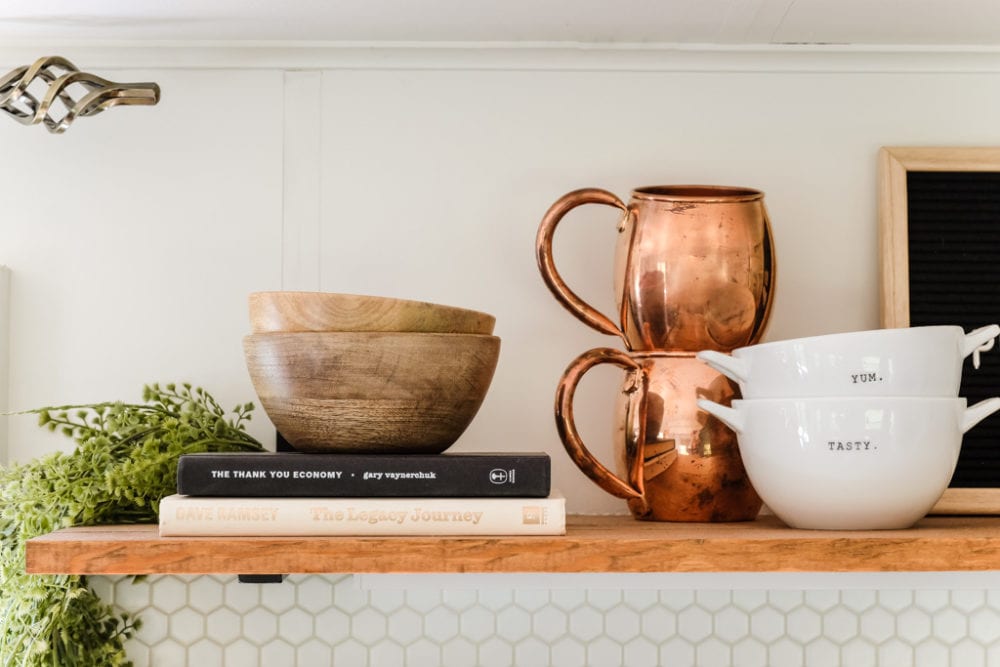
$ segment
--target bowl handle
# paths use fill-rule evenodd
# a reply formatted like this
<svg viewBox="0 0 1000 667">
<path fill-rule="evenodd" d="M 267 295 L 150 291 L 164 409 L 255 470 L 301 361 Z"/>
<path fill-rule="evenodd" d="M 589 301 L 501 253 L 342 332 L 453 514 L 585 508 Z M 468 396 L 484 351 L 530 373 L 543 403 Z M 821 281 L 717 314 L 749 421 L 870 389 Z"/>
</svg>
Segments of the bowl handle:
<svg viewBox="0 0 1000 667">
<path fill-rule="evenodd" d="M 705 350 L 697 353 L 696 358 L 702 361 L 714 369 L 722 373 L 731 379 L 744 384 L 747 380 L 748 373 L 747 362 L 736 358 L 731 355 L 712 350 Z"/>
<path fill-rule="evenodd" d="M 975 330 L 965 335 L 962 349 L 963 359 L 971 353 L 973 356 L 973 365 L 976 370 L 980 367 L 980 353 L 988 351 L 994 347 L 996 336 L 1000 335 L 1000 326 L 993 324 Z"/>
<path fill-rule="evenodd" d="M 713 415 L 737 433 L 742 433 L 744 426 L 744 418 L 739 411 L 733 408 L 722 405 L 708 399 L 699 399 L 697 402 L 699 408 Z"/>
<path fill-rule="evenodd" d="M 965 409 L 962 418 L 961 425 L 962 433 L 965 433 L 982 420 L 1000 409 L 1000 397 L 993 397 L 979 402 Z"/>
</svg>

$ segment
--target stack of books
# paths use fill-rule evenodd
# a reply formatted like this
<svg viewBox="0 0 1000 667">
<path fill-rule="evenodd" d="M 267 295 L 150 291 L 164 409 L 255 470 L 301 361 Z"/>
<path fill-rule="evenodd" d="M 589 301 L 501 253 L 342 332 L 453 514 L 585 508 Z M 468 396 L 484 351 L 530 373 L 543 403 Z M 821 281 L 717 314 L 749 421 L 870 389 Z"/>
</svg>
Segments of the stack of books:
<svg viewBox="0 0 1000 667">
<path fill-rule="evenodd" d="M 177 494 L 161 499 L 158 530 L 163 537 L 183 536 L 490 535 L 565 535 L 565 499 L 551 490 L 550 458 L 546 453 L 477 453 L 418 455 L 317 454 L 281 451 L 254 453 L 201 453 L 180 456 L 178 467 Z"/>
</svg>

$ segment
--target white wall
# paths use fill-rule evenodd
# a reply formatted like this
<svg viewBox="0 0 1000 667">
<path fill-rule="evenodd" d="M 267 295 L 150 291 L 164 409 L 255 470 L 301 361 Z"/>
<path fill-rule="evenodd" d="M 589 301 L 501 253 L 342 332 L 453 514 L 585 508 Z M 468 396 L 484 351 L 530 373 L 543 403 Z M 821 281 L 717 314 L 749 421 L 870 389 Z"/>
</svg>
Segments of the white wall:
<svg viewBox="0 0 1000 667">
<path fill-rule="evenodd" d="M 0 168 L 5 197 L 0 240 L 4 262 L 12 269 L 10 397 L 11 410 L 107 400 L 140 400 L 143 383 L 181 381 L 203 384 L 227 407 L 254 397 L 243 363 L 240 339 L 246 331 L 246 293 L 280 283 L 282 175 L 282 74 L 274 71 L 120 71 L 108 75 L 119 80 L 157 80 L 164 92 L 161 104 L 152 108 L 114 108 L 96 117 L 80 119 L 63 136 L 51 135 L 40 126 L 26 127 L 0 117 L 0 145 L 6 158 Z M 38 429 L 31 416 L 10 418 L 10 458 L 22 461 L 67 443 Z M 259 434 L 267 436 L 265 424 L 257 423 Z"/>
<path fill-rule="evenodd" d="M 4 206 L 0 218 L 0 262 L 12 267 L 10 408 L 137 397 L 143 382 L 185 380 L 204 385 L 227 406 L 254 398 L 241 353 L 247 292 L 284 287 L 393 295 L 483 309 L 495 314 L 504 349 L 491 393 L 456 450 L 546 450 L 553 456 L 554 480 L 575 512 L 625 512 L 624 503 L 597 490 L 567 459 L 556 436 L 551 406 L 558 377 L 571 359 L 588 348 L 618 343 L 586 328 L 560 308 L 541 283 L 532 254 L 536 228 L 548 205 L 571 188 L 600 185 L 626 197 L 632 186 L 692 182 L 754 186 L 764 190 L 775 233 L 780 271 L 769 339 L 877 327 L 876 154 L 881 145 L 1000 145 L 1000 57 L 994 54 L 876 53 L 813 49 L 782 51 L 560 50 L 226 51 L 109 50 L 64 54 L 113 78 L 158 81 L 164 98 L 156 108 L 117 109 L 77 123 L 62 137 L 0 118 L 0 176 Z M 139 641 L 154 664 L 190 663 L 199 642 L 217 642 L 207 606 L 203 617 L 180 607 L 221 584 L 210 577 L 168 605 L 157 600 L 187 586 L 167 577 L 156 582 L 133 607 L 150 611 L 156 621 Z M 556 261 L 574 289 L 609 311 L 615 212 L 595 209 L 568 218 L 556 238 Z M 861 610 L 845 592 L 821 605 L 823 635 L 809 634 L 833 662 L 849 660 L 852 641 L 915 653 L 926 639 L 929 659 L 957 649 L 972 608 L 945 590 L 941 637 L 864 639 L 858 632 Z M 611 401 L 619 378 L 597 370 L 578 396 L 582 432 L 596 453 L 610 461 Z M 25 460 L 69 444 L 36 428 L 32 418 L 16 417 L 9 425 L 11 459 Z M 504 643 L 502 605 L 476 605 L 476 637 L 455 636 L 465 647 Z M 797 641 L 798 652 L 766 654 L 768 664 L 800 664 L 809 647 L 788 625 L 787 635 L 746 631 L 759 658 L 763 646 Z M 885 604 L 890 631 L 908 615 L 936 613 L 907 591 L 899 604 Z M 700 624 L 682 650 L 699 652 L 704 641 L 737 657 L 736 639 L 702 633 Z M 545 594 L 532 642 L 546 637 L 547 616 L 568 616 L 558 596 Z M 306 613 L 314 596 L 329 599 L 331 582 L 315 577 L 296 585 Z M 600 628 L 610 608 L 589 594 L 573 603 Z M 236 605 L 226 614 L 272 618 L 280 606 L 247 592 L 264 606 Z M 421 613 L 456 614 L 440 595 L 415 603 Z M 607 635 L 579 637 L 564 631 L 578 647 L 620 641 Z M 359 628 L 379 599 L 377 594 L 354 607 Z M 764 608 L 780 628 L 793 606 Z M 252 431 L 268 441 L 272 430 L 260 411 Z M 673 596 L 662 594 L 651 612 L 672 614 Z M 644 635 L 647 644 L 671 639 L 665 625 Z M 977 606 L 994 615 L 996 594 L 981 593 Z M 283 650 L 310 639 L 274 635 Z M 377 640 L 356 649 L 376 662 Z M 239 651 L 265 661 L 266 645 Z M 977 650 L 1000 648 L 987 636 Z"/>
<path fill-rule="evenodd" d="M 11 158 L 0 163 L 0 180 L 6 187 L 1 260 L 13 268 L 10 408 L 136 397 L 143 382 L 185 380 L 205 385 L 227 405 L 254 398 L 242 361 L 240 338 L 246 331 L 245 296 L 254 289 L 294 288 L 393 295 L 478 308 L 496 314 L 503 347 L 498 371 L 484 407 L 455 450 L 544 449 L 553 455 L 556 484 L 567 494 L 572 511 L 624 512 L 623 502 L 607 496 L 578 472 L 563 452 L 553 425 L 552 400 L 559 376 L 572 357 L 591 347 L 618 343 L 581 325 L 558 305 L 542 284 L 532 255 L 535 230 L 546 208 L 562 193 L 581 186 L 604 186 L 625 198 L 633 185 L 692 182 L 745 185 L 763 189 L 774 226 L 779 270 L 769 339 L 877 327 L 876 154 L 880 145 L 984 145 L 1000 143 L 1000 60 L 914 55 L 908 69 L 906 54 L 729 52 L 617 52 L 541 54 L 475 51 L 316 56 L 313 73 L 251 68 L 195 68 L 166 51 L 160 68 L 110 71 L 119 80 L 158 80 L 164 93 L 155 108 L 112 109 L 99 117 L 79 120 L 64 136 L 50 136 L 41 128 L 0 122 L 0 145 Z M 556 238 L 556 261 L 574 289 L 610 312 L 614 213 L 608 209 L 578 212 L 566 220 Z M 585 439 L 598 454 L 610 460 L 611 400 L 619 378 L 602 368 L 581 388 L 578 411 Z M 39 432 L 28 417 L 10 423 L 10 456 L 17 461 L 65 444 Z M 260 411 L 253 432 L 270 440 L 270 426 Z M 94 56 L 94 62 L 114 62 L 111 50 Z"/>
<path fill-rule="evenodd" d="M 876 157 L 880 145 L 996 143 L 1000 138 L 993 113 L 1000 105 L 1000 78 L 995 74 L 951 76 L 917 74 L 480 71 L 351 71 L 331 71 L 324 74 L 322 288 L 333 291 L 368 290 L 480 307 L 496 314 L 504 348 L 495 383 L 483 411 L 459 446 L 479 448 L 544 448 L 553 453 L 556 484 L 567 492 L 571 509 L 582 511 L 623 511 L 623 502 L 608 497 L 578 473 L 561 450 L 552 419 L 553 392 L 561 372 L 575 355 L 591 347 L 620 343 L 589 330 L 563 310 L 544 288 L 533 258 L 533 237 L 544 211 L 560 194 L 581 186 L 602 186 L 626 197 L 630 187 L 654 183 L 716 183 L 762 188 L 773 221 L 778 261 L 777 292 L 769 338 L 776 338 L 878 327 Z M 565 219 L 556 238 L 556 259 L 570 285 L 612 314 L 611 269 L 616 211 L 597 208 Z M 610 371 L 596 375 L 578 413 L 592 417 L 585 433 L 592 447 L 610 461 L 611 401 L 595 387 L 616 388 L 619 379 Z"/>
</svg>

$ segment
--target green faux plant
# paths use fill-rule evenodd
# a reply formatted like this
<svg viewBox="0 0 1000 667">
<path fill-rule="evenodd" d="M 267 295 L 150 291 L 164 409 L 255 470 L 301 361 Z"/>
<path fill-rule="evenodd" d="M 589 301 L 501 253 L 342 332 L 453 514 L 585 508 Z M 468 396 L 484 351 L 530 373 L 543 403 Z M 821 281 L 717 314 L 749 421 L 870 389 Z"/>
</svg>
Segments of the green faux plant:
<svg viewBox="0 0 1000 667">
<path fill-rule="evenodd" d="M 263 449 L 244 429 L 253 409 L 253 403 L 237 406 L 229 418 L 210 394 L 190 384 L 144 386 L 142 404 L 114 402 L 33 410 L 42 426 L 75 439 L 75 450 L 50 454 L 24 464 L 0 468 L 0 664 L 4 667 L 68 666 L 97 667 L 128 665 L 123 643 L 140 627 L 140 619 L 115 611 L 89 588 L 85 576 L 24 574 L 26 540 L 67 526 L 156 522 L 159 499 L 176 491 L 176 465 L 181 454 L 209 451 L 242 451 Z"/>
</svg>

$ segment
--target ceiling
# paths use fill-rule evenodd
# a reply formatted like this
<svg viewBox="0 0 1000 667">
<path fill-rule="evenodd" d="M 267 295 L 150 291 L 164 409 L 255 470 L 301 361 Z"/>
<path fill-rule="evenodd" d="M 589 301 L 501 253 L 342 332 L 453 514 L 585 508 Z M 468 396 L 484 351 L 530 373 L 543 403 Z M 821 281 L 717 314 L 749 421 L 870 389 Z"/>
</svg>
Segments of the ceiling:
<svg viewBox="0 0 1000 667">
<path fill-rule="evenodd" d="M 1000 46 L 1000 0 L 44 0 L 4 0 L 0 5 L 0 41 L 8 43 L 41 42 L 174 41 L 445 42 L 498 41 L 747 45 L 801 43 L 876 45 L 971 46 Z"/>
</svg>

